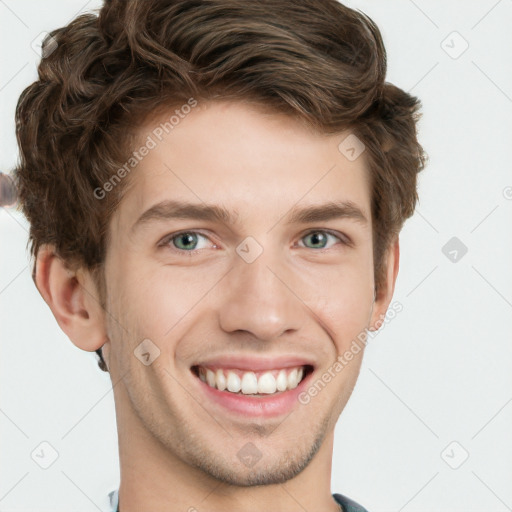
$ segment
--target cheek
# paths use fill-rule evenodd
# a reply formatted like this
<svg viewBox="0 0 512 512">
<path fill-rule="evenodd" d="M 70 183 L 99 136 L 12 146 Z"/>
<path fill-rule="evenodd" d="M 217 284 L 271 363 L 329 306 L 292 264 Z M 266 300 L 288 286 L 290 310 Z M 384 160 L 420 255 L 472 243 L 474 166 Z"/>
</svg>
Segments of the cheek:
<svg viewBox="0 0 512 512">
<path fill-rule="evenodd" d="M 180 271 L 171 267 L 153 263 L 147 266 L 139 265 L 135 268 L 127 267 L 118 291 L 120 300 L 118 307 L 131 332 L 141 338 L 148 338 L 167 351 L 171 348 L 173 339 L 177 339 L 187 329 L 196 312 L 203 308 L 208 301 L 207 295 L 215 281 L 211 275 L 209 279 L 198 279 L 190 269 Z"/>
<path fill-rule="evenodd" d="M 334 336 L 338 350 L 343 350 L 369 326 L 373 300 L 373 276 L 364 265 L 347 267 L 337 272 L 326 273 L 323 277 L 324 286 L 318 289 L 317 293 L 311 295 L 312 299 L 310 307 Z M 317 275 L 317 279 L 323 276 Z"/>
</svg>

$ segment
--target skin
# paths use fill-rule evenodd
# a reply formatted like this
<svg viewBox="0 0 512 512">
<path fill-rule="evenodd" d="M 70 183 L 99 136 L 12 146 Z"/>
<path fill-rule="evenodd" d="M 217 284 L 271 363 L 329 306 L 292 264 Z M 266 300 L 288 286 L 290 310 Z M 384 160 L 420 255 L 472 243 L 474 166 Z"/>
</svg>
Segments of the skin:
<svg viewBox="0 0 512 512">
<path fill-rule="evenodd" d="M 48 245 L 38 253 L 36 285 L 63 330 L 77 347 L 90 352 L 102 347 L 114 386 L 121 470 L 120 503 L 121 512 L 144 510 L 255 511 L 339 510 L 330 490 L 334 427 L 351 394 L 359 373 L 364 349 L 307 405 L 297 403 L 290 416 L 269 419 L 236 417 L 206 400 L 189 368 L 203 357 L 229 354 L 259 356 L 295 354 L 314 361 L 317 380 L 365 329 L 375 330 L 391 302 L 398 270 L 399 248 L 398 237 L 388 249 L 386 261 L 387 282 L 374 299 L 374 275 L 369 183 L 364 154 L 350 162 L 337 148 L 347 133 L 324 136 L 281 114 L 271 114 L 246 102 L 202 102 L 131 171 L 132 186 L 111 219 L 105 273 L 108 293 L 105 311 L 101 308 L 97 289 L 87 271 L 71 272 Z M 129 231 L 143 211 L 165 198 L 220 205 L 237 212 L 238 224 L 223 224 L 217 221 L 181 219 L 160 220 Z M 350 199 L 362 210 L 369 221 L 366 226 L 348 217 L 305 224 L 285 224 L 290 208 Z M 249 235 L 258 241 L 264 252 L 249 265 L 237 254 L 236 247 Z M 132 353 L 143 339 L 151 339 L 161 354 L 147 367 Z M 236 453 L 251 441 L 263 455 L 253 467 L 243 465 Z M 333 236 L 319 242 L 305 235 L 327 229 L 349 237 L 353 244 L 349 247 Z M 167 236 L 182 230 L 199 230 L 200 236 L 187 246 Z M 156 118 L 138 130 L 142 142 L 159 122 Z M 157 246 L 167 237 L 167 246 Z"/>
</svg>

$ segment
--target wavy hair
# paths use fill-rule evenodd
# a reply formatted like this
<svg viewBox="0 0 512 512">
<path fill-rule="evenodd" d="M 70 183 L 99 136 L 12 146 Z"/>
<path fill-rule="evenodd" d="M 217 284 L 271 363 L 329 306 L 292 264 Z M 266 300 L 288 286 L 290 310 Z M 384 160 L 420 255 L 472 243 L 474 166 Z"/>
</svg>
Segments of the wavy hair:
<svg viewBox="0 0 512 512">
<path fill-rule="evenodd" d="M 109 238 L 108 223 L 132 180 L 124 179 L 100 202 L 93 192 L 112 177 L 129 155 L 134 130 L 150 115 L 187 102 L 190 97 L 200 101 L 220 99 L 249 101 L 292 117 L 325 134 L 349 129 L 365 144 L 371 184 L 375 288 L 377 293 L 385 279 L 385 251 L 414 211 L 417 200 L 417 173 L 424 168 L 426 157 L 417 139 L 420 100 L 386 81 L 386 52 L 378 26 L 366 15 L 331 0 L 106 0 L 99 12 L 80 15 L 65 26 L 52 31 L 42 44 L 47 50 L 38 67 L 38 79 L 21 93 L 16 110 L 16 133 L 21 155 L 14 173 L 21 207 L 30 224 L 29 240 L 31 256 L 36 257 L 41 245 L 49 242 L 70 269 L 87 268 L 94 278 L 104 307 L 106 298 L 104 264 Z M 101 370 L 108 371 L 100 349 L 96 350 Z"/>
</svg>

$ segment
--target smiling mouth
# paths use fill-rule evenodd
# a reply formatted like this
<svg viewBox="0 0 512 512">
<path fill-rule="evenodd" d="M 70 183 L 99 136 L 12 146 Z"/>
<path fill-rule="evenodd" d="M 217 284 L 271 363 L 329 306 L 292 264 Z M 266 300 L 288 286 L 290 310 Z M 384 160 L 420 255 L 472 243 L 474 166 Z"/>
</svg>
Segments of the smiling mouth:
<svg viewBox="0 0 512 512">
<path fill-rule="evenodd" d="M 278 395 L 296 388 L 313 370 L 312 365 L 307 365 L 285 368 L 260 371 L 246 371 L 238 369 L 212 368 L 195 365 L 191 367 L 192 373 L 206 384 L 212 388 L 232 394 L 239 395 L 245 395 L 253 397 L 265 397 Z"/>
</svg>

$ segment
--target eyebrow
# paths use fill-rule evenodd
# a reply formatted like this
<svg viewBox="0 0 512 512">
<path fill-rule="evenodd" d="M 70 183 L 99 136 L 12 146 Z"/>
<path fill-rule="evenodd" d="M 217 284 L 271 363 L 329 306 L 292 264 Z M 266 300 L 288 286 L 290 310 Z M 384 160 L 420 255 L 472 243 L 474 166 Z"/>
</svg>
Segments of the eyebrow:
<svg viewBox="0 0 512 512">
<path fill-rule="evenodd" d="M 215 221 L 220 223 L 236 225 L 240 216 L 237 210 L 231 211 L 219 205 L 209 205 L 205 203 L 192 203 L 176 200 L 164 200 L 152 206 L 141 214 L 130 230 L 133 234 L 140 226 L 156 221 L 179 219 L 185 219 Z M 325 221 L 343 218 L 349 219 L 364 225 L 368 225 L 368 219 L 360 208 L 351 200 L 336 202 L 328 202 L 323 204 L 300 207 L 294 206 L 287 214 L 288 219 L 286 225 L 302 223 L 308 223 Z"/>
</svg>

